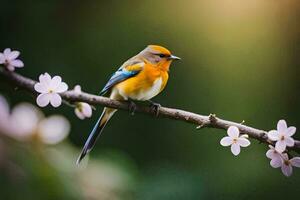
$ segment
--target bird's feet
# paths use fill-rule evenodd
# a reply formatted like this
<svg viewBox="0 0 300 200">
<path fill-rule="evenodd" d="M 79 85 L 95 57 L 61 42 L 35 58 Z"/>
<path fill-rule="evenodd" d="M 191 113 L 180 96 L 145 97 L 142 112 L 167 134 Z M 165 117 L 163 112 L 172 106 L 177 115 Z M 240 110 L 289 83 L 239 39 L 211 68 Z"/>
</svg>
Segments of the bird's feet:
<svg viewBox="0 0 300 200">
<path fill-rule="evenodd" d="M 155 103 L 155 102 L 149 100 L 150 104 L 150 108 L 153 113 L 155 113 L 156 118 L 159 114 L 160 109 L 161 105 L 159 103 Z"/>
<path fill-rule="evenodd" d="M 132 115 L 134 115 L 137 107 L 135 103 L 133 101 L 129 100 L 129 108 L 128 106 L 129 110 L 129 113 Z"/>
</svg>

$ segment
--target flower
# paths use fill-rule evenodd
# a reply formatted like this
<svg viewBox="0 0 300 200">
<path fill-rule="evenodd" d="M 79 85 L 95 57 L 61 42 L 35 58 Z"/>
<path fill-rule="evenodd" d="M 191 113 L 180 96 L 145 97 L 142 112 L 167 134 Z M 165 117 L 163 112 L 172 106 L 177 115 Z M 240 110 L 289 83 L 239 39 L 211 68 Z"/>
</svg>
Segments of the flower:
<svg viewBox="0 0 300 200">
<path fill-rule="evenodd" d="M 2 64 L 10 71 L 14 71 L 15 68 L 20 68 L 24 67 L 24 63 L 20 60 L 16 58 L 20 55 L 20 52 L 18 51 L 11 51 L 11 49 L 10 48 L 6 48 L 3 53 L 0 53 L 0 64 Z"/>
<path fill-rule="evenodd" d="M 80 119 L 90 118 L 92 115 L 92 108 L 88 103 L 82 102 L 78 102 L 76 105 L 75 110 L 74 110 L 77 117 Z"/>
<path fill-rule="evenodd" d="M 276 168 L 281 167 L 281 170 L 284 175 L 288 177 L 292 175 L 293 169 L 292 167 L 300 167 L 300 157 L 295 157 L 291 159 L 288 158 L 288 154 L 285 153 L 280 155 L 282 155 L 282 160 L 281 165 Z"/>
<path fill-rule="evenodd" d="M 231 144 L 231 151 L 236 157 L 240 152 L 240 147 L 246 147 L 250 145 L 250 141 L 246 138 L 248 136 L 246 135 L 239 136 L 240 134 L 240 133 L 238 128 L 234 126 L 230 126 L 227 131 L 228 136 L 222 138 L 220 142 L 221 145 L 224 146 L 230 146 Z"/>
<path fill-rule="evenodd" d="M 277 168 L 281 166 L 283 161 L 282 160 L 282 154 L 277 151 L 276 150 L 272 145 L 269 145 L 269 149 L 270 148 L 266 153 L 266 155 L 270 160 L 271 158 L 270 164 L 273 168 Z"/>
<path fill-rule="evenodd" d="M 34 85 L 34 88 L 37 92 L 42 93 L 37 97 L 36 101 L 37 103 L 40 107 L 44 107 L 46 106 L 50 103 L 53 107 L 57 107 L 61 105 L 62 101 L 61 96 L 58 94 L 64 92 L 68 90 L 68 86 L 66 83 L 62 82 L 62 80 L 60 76 L 54 76 L 52 79 L 51 76 L 47 73 L 39 75 L 39 82 Z"/>
<path fill-rule="evenodd" d="M 92 115 L 92 108 L 88 103 L 82 102 L 77 102 L 76 105 L 74 112 L 75 112 L 76 116 L 80 119 L 90 118 Z M 73 90 L 75 93 L 79 94 L 83 91 L 81 91 L 81 87 L 80 85 L 76 85 Z"/>
<path fill-rule="evenodd" d="M 294 147 L 294 140 L 291 136 L 295 134 L 296 130 L 296 127 L 290 126 L 292 127 L 287 127 L 287 124 L 285 120 L 279 120 L 277 124 L 277 130 L 272 130 L 268 132 L 268 138 L 273 141 L 276 141 L 275 147 L 276 151 L 280 152 L 281 154 L 284 150 L 285 152 L 286 146 L 292 147 L 293 145 Z"/>
<path fill-rule="evenodd" d="M 281 167 L 281 169 L 282 173 L 286 176 L 291 176 L 293 170 L 292 167 L 300 167 L 300 157 L 295 157 L 291 159 L 288 158 L 288 154 L 285 153 L 283 154 L 279 152 L 271 145 L 269 145 L 270 149 L 267 151 L 266 156 L 271 159 L 270 164 L 273 168 L 277 168 Z"/>
</svg>

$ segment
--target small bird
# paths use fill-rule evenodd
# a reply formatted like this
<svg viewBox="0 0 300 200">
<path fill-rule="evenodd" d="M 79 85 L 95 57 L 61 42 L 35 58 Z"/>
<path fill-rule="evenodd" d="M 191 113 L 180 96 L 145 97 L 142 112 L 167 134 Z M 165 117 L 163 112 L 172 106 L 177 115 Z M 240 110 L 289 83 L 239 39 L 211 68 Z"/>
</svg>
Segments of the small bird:
<svg viewBox="0 0 300 200">
<path fill-rule="evenodd" d="M 99 94 L 102 95 L 109 93 L 109 98 L 115 100 L 124 100 L 129 101 L 129 110 L 133 114 L 136 106 L 132 100 L 143 101 L 149 101 L 155 112 L 158 113 L 160 105 L 151 101 L 150 100 L 161 92 L 165 87 L 167 83 L 169 75 L 168 74 L 170 66 L 173 60 L 180 60 L 180 58 L 171 54 L 169 50 L 161 46 L 155 45 L 149 45 L 139 53 L 125 62 L 111 77 Z M 77 164 L 89 153 L 95 144 L 97 139 L 109 120 L 118 109 L 109 108 L 105 107 L 100 117 L 91 132 L 87 140 L 77 161 Z"/>
</svg>

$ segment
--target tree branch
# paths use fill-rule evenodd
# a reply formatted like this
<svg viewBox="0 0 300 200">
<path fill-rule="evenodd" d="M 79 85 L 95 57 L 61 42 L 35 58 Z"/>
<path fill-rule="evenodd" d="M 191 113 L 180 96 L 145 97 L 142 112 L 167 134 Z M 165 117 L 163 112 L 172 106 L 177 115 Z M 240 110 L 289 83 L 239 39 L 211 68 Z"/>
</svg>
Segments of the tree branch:
<svg viewBox="0 0 300 200">
<path fill-rule="evenodd" d="M 222 119 L 217 117 L 213 115 L 206 116 L 182 110 L 178 109 L 164 107 L 160 107 L 159 112 L 159 117 L 162 117 L 186 122 L 194 124 L 198 126 L 197 128 L 201 128 L 208 127 L 227 130 L 229 126 L 235 126 L 239 129 L 241 133 L 249 135 L 249 137 L 253 138 L 263 143 L 270 144 L 274 143 L 268 139 L 266 131 L 258 129 L 238 123 Z M 129 110 L 129 104 L 125 102 L 113 100 L 106 97 L 99 96 L 83 92 L 79 94 L 71 90 L 61 94 L 61 97 L 65 100 L 72 102 L 86 102 L 93 105 L 97 104 L 113 108 L 124 110 Z M 0 73 L 16 85 L 29 91 L 36 94 L 34 87 L 35 81 L 13 72 L 10 72 L 2 68 L 1 67 Z M 136 112 L 150 115 L 155 116 L 156 114 L 149 107 L 145 106 L 137 105 Z M 294 149 L 300 149 L 300 141 L 296 140 L 295 141 Z"/>
</svg>

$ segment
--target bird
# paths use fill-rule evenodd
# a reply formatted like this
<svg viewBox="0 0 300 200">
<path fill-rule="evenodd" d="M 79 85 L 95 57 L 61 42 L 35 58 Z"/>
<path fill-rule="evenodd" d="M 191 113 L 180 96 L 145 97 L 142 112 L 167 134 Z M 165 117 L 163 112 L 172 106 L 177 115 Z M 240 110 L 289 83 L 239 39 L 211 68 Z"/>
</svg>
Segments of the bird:
<svg viewBox="0 0 300 200">
<path fill-rule="evenodd" d="M 165 47 L 158 45 L 149 45 L 136 55 L 124 62 L 121 66 L 110 78 L 99 94 L 102 95 L 109 94 L 109 98 L 114 100 L 129 101 L 129 111 L 133 114 L 136 108 L 136 104 L 132 101 L 149 101 L 151 106 L 157 114 L 159 111 L 160 104 L 152 102 L 151 99 L 160 93 L 165 87 L 168 81 L 169 75 L 169 69 L 172 61 L 179 60 L 181 59 L 174 55 Z M 91 151 L 100 135 L 107 123 L 115 113 L 117 109 L 105 107 L 102 113 L 91 132 L 77 160 L 78 165 L 86 155 Z"/>
</svg>

